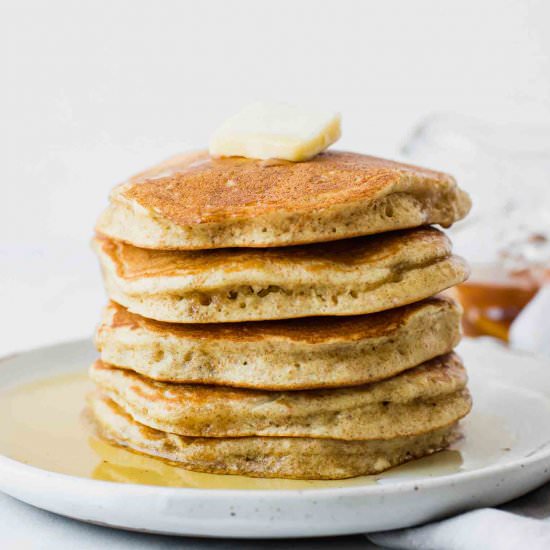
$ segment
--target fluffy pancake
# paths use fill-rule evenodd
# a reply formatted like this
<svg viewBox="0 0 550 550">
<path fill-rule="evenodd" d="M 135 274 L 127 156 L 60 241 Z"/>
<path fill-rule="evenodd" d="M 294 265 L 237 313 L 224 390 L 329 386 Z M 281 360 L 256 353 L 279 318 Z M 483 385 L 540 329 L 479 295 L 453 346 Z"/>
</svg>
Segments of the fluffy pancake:
<svg viewBox="0 0 550 550">
<path fill-rule="evenodd" d="M 263 161 L 240 158 L 213 159 L 205 152 L 189 153 L 177 156 L 132 178 L 112 191 L 108 208 L 99 219 L 97 230 L 104 235 L 142 247 L 158 249 L 202 249 L 228 247 L 265 247 L 322 242 L 430 224 L 449 226 L 466 215 L 471 205 L 468 195 L 457 187 L 455 180 L 447 174 L 355 153 L 330 151 L 318 155 L 307 162 Z"/>
<path fill-rule="evenodd" d="M 185 383 L 200 383 L 264 389 L 306 389 L 364 384 L 392 376 L 432 358 L 451 351 L 460 339 L 460 307 L 450 299 L 432 298 L 424 301 L 379 313 L 354 317 L 329 317 L 249 323 L 203 325 L 162 323 L 139 316 L 112 302 L 105 308 L 102 321 L 96 333 L 96 343 L 103 361 L 119 367 L 131 369 L 155 380 Z"/>
<path fill-rule="evenodd" d="M 257 477 L 303 479 L 338 479 L 362 475 L 379 473 L 393 466 L 442 450 L 460 436 L 456 423 L 437 430 L 418 435 L 388 440 L 354 441 L 280 437 L 202 438 L 185 437 L 152 429 L 136 422 L 110 399 L 95 393 L 89 399 L 89 416 L 98 435 L 110 442 L 141 453 L 152 455 L 189 470 L 222 474 L 237 474 Z"/>
<path fill-rule="evenodd" d="M 201 251 L 162 251 L 145 249 L 99 237 L 94 240 L 94 247 L 100 260 L 109 297 L 135 313 L 161 321 L 188 323 L 203 323 L 278 319 L 324 315 L 354 315 L 381 311 L 421 300 L 465 280 L 469 270 L 462 259 L 452 255 L 450 242 L 443 233 L 433 228 L 421 228 L 406 231 L 306 246 L 268 249 L 232 249 Z"/>
<path fill-rule="evenodd" d="M 255 435 L 277 437 L 305 437 L 353 440 L 388 439 L 420 434 L 454 423 L 470 411 L 471 401 L 466 386 L 467 376 L 459 358 L 452 353 L 432 360 L 389 379 L 362 386 L 325 390 L 311 390 L 287 392 L 265 391 L 214 386 L 176 384 L 154 381 L 128 370 L 114 368 L 99 361 L 90 368 L 90 375 L 102 392 L 140 423 L 159 430 L 187 436 L 208 437 L 242 437 Z"/>
</svg>

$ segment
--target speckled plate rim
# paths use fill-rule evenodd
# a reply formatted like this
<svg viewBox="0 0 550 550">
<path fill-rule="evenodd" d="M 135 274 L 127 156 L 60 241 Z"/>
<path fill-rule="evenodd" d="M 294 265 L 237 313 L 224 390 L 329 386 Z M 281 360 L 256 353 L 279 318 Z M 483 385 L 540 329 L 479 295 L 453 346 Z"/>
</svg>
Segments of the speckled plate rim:
<svg viewBox="0 0 550 550">
<path fill-rule="evenodd" d="M 171 488 L 93 480 L 43 470 L 0 455 L 0 490 L 14 497 L 41 508 L 73 518 L 113 527 L 149 532 L 198 536 L 258 538 L 322 536 L 348 534 L 405 527 L 421 523 L 468 509 L 498 504 L 519 496 L 550 480 L 550 440 L 528 456 L 474 470 L 432 478 L 410 479 L 384 484 L 331 488 L 292 490 Z M 512 353 L 490 341 L 468 341 L 461 346 L 462 355 L 487 354 L 500 364 L 511 359 L 544 372 L 548 376 L 550 364 L 529 355 Z M 16 360 L 38 354 L 82 355 L 80 366 L 92 349 L 88 341 L 73 341 L 0 358 L 0 371 Z M 65 362 L 73 364 L 71 368 L 56 368 L 57 373 L 75 370 L 75 362 L 66 358 Z M 542 392 L 550 398 L 549 383 Z M 0 382 L 1 389 L 15 386 Z M 27 376 L 22 382 L 38 378 Z"/>
</svg>

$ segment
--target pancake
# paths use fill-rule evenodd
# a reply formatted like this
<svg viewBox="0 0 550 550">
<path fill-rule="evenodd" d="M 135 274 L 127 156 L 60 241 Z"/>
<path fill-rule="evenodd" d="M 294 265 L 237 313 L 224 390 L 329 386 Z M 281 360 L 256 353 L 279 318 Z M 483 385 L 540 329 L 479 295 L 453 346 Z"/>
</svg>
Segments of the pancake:
<svg viewBox="0 0 550 550">
<path fill-rule="evenodd" d="M 97 231 L 109 237 L 141 247 L 157 249 L 202 249 L 232 247 L 266 247 L 323 242 L 437 223 L 446 227 L 467 215 L 471 205 L 468 195 L 457 187 L 455 180 L 447 174 L 355 153 L 327 151 L 306 162 L 264 161 L 241 158 L 210 158 L 206 151 L 179 155 L 132 178 L 112 191 L 109 206 L 99 219 Z"/>
<path fill-rule="evenodd" d="M 339 389 L 284 392 L 238 389 L 220 386 L 173 384 L 151 380 L 131 371 L 115 368 L 98 361 L 90 368 L 90 376 L 103 393 L 140 423 L 162 431 L 197 437 L 244 437 L 251 436 L 327 438 L 353 440 L 388 439 L 420 434 L 452 424 L 468 413 L 471 407 L 471 400 L 466 387 L 467 375 L 458 356 L 450 354 L 432 360 L 392 378 L 366 385 Z"/>
<path fill-rule="evenodd" d="M 460 339 L 460 308 L 454 301 L 444 298 L 432 298 L 411 305 L 374 314 L 354 317 L 321 317 L 280 321 L 205 325 L 171 324 L 150 320 L 130 312 L 113 301 L 105 308 L 102 321 L 96 333 L 96 343 L 103 361 L 119 367 L 130 369 L 155 380 L 184 383 L 197 383 L 276 390 L 283 389 L 289 390 L 358 385 L 390 377 L 432 358 L 451 351 Z"/>
<path fill-rule="evenodd" d="M 388 440 L 346 441 L 327 439 L 250 437 L 238 438 L 192 438 L 159 431 L 145 426 L 135 421 L 110 399 L 95 393 L 89 399 L 89 416 L 98 435 L 109 442 L 143 454 L 151 455 L 189 470 L 221 474 L 244 475 L 254 477 L 304 479 L 341 479 L 360 475 L 375 474 L 408 461 L 439 451 L 447 447 L 461 435 L 456 423 L 437 430 L 419 435 Z"/>
<path fill-rule="evenodd" d="M 377 312 L 419 301 L 465 280 L 469 271 L 463 259 L 452 255 L 450 242 L 443 233 L 433 228 L 421 228 L 406 231 L 307 246 L 270 249 L 230 249 L 206 251 L 153 251 L 99 237 L 93 243 L 100 260 L 109 297 L 135 313 L 160 321 L 188 323 L 204 323 L 279 319 L 323 315 L 353 315 Z"/>
</svg>

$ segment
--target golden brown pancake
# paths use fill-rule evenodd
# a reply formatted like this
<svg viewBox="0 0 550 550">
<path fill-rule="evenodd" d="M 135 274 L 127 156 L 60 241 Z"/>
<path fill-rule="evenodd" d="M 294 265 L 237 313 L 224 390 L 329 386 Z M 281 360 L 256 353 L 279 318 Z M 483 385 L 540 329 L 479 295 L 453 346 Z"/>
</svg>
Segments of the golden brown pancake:
<svg viewBox="0 0 550 550">
<path fill-rule="evenodd" d="M 231 247 L 267 247 L 322 242 L 432 224 L 449 226 L 466 215 L 471 205 L 468 195 L 457 187 L 455 180 L 447 174 L 378 158 L 347 152 L 327 151 L 306 162 L 262 161 L 236 157 L 213 159 L 205 151 L 179 155 L 134 177 L 112 191 L 108 208 L 97 223 L 97 231 L 105 235 L 144 248 L 186 250 Z"/>
<path fill-rule="evenodd" d="M 161 251 L 145 249 L 104 238 L 95 238 L 94 247 L 100 260 L 109 297 L 135 313 L 161 321 L 188 323 L 204 323 L 280 319 L 324 315 L 355 315 L 381 311 L 419 301 L 465 280 L 469 272 L 463 260 L 451 254 L 451 243 L 443 233 L 433 228 L 421 228 L 412 230 L 306 246 L 269 249 L 230 249 L 203 251 Z"/>
<path fill-rule="evenodd" d="M 89 416 L 98 435 L 109 442 L 137 452 L 161 458 L 172 464 L 189 470 L 222 474 L 244 475 L 253 477 L 301 479 L 341 479 L 360 475 L 375 474 L 397 465 L 444 449 L 459 437 L 460 432 L 456 423 L 437 430 L 418 435 L 387 440 L 353 441 L 280 437 L 194 438 L 159 431 L 138 423 L 111 400 L 96 393 L 89 398 Z"/>
<path fill-rule="evenodd" d="M 387 439 L 416 435 L 444 427 L 457 421 L 469 412 L 472 402 L 466 387 L 467 375 L 458 356 L 450 354 L 432 360 L 389 379 L 362 386 L 325 390 L 313 390 L 286 392 L 266 391 L 216 386 L 173 384 L 151 380 L 131 371 L 115 368 L 98 361 L 90 368 L 90 376 L 103 393 L 140 423 L 162 431 L 188 436 L 205 437 L 240 437 L 253 436 L 329 438 L 351 440 Z"/>
<path fill-rule="evenodd" d="M 96 335 L 96 343 L 103 361 L 119 367 L 130 369 L 155 380 L 185 383 L 199 383 L 274 390 L 285 389 L 290 390 L 359 385 L 387 378 L 439 355 L 450 352 L 460 339 L 460 308 L 452 300 L 440 297 L 379 313 L 354 317 L 318 317 L 294 320 L 204 325 L 166 323 L 150 320 L 130 312 L 112 301 L 106 309 Z"/>
</svg>

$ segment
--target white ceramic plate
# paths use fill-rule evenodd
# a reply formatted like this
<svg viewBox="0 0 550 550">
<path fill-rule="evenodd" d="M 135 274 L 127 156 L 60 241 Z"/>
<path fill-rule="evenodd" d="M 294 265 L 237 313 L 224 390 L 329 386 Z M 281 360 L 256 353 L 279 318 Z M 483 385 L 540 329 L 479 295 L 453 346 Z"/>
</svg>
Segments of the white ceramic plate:
<svg viewBox="0 0 550 550">
<path fill-rule="evenodd" d="M 223 537 L 301 537 L 352 534 L 405 527 L 477 507 L 496 505 L 526 493 L 550 479 L 550 364 L 532 357 L 509 352 L 491 341 L 464 341 L 459 350 L 468 368 L 475 405 L 472 413 L 464 423 L 466 438 L 456 447 L 454 468 L 443 467 L 438 458 L 420 460 L 375 478 L 363 478 L 364 483 L 339 487 L 332 482 L 328 487 L 296 490 L 253 490 L 176 488 L 108 482 L 57 473 L 30 466 L 0 455 L 0 490 L 38 507 L 80 520 L 127 529 L 170 534 Z M 26 352 L 0 361 L 0 393 L 28 381 L 83 369 L 96 356 L 90 342 L 73 342 Z"/>
</svg>

